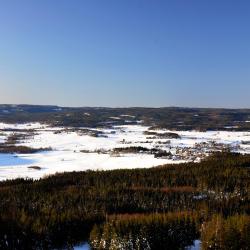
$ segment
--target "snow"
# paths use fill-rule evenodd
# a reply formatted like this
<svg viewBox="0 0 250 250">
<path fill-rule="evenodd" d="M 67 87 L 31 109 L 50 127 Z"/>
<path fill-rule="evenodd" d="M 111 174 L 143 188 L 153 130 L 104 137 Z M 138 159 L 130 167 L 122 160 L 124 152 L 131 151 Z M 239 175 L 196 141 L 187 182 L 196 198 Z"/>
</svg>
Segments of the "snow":
<svg viewBox="0 0 250 250">
<path fill-rule="evenodd" d="M 189 246 L 184 249 L 186 250 L 200 250 L 201 242 L 200 240 L 195 240 L 192 246 Z M 83 244 L 76 246 L 72 249 L 76 250 L 89 250 L 90 248 L 90 247 L 88 243 L 83 243 Z"/>
<path fill-rule="evenodd" d="M 193 245 L 186 247 L 185 250 L 200 250 L 201 248 L 201 241 L 199 240 L 195 240 L 193 243 Z"/>
<path fill-rule="evenodd" d="M 6 137 L 6 135 L 1 135 L 0 133 L 0 143 L 3 143 L 5 141 Z"/>
<path fill-rule="evenodd" d="M 76 246 L 72 249 L 77 250 L 90 250 L 90 247 L 88 243 L 84 243 L 81 245 Z"/>
<path fill-rule="evenodd" d="M 121 120 L 121 118 L 119 117 L 115 117 L 111 116 L 113 117 L 109 117 L 110 119 L 117 120 Z"/>
<path fill-rule="evenodd" d="M 0 154 L 0 180 L 11 179 L 19 177 L 36 179 L 59 172 L 94 170 L 129 169 L 136 168 L 147 168 L 169 163 L 179 163 L 189 161 L 188 156 L 184 159 L 179 158 L 176 152 L 178 148 L 194 148 L 197 143 L 212 142 L 220 143 L 234 147 L 236 152 L 246 153 L 250 153 L 250 145 L 246 144 L 242 145 L 242 141 L 250 141 L 250 132 L 211 131 L 207 132 L 185 131 L 153 130 L 158 133 L 173 132 L 180 134 L 181 139 L 148 139 L 151 137 L 143 133 L 149 130 L 149 127 L 138 125 L 126 125 L 103 129 L 83 128 L 81 132 L 73 129 L 69 130 L 62 127 L 50 127 L 47 125 L 38 123 L 18 124 L 8 124 L 0 123 L 0 129 L 19 129 L 24 130 L 35 129 L 35 135 L 26 139 L 18 144 L 35 148 L 46 148 L 51 147 L 52 151 L 43 151 L 32 154 Z M 154 155 L 145 153 L 113 155 L 109 152 L 115 148 L 125 147 L 140 146 L 148 148 L 159 148 L 163 150 L 169 151 L 174 155 L 172 159 L 158 158 L 154 158 Z M 96 137 L 84 134 L 85 129 L 95 131 L 97 130 L 104 133 Z M 0 134 L 0 142 L 4 142 L 9 133 L 3 130 Z M 41 168 L 40 170 L 29 168 L 31 166 L 37 166 Z M 196 161 L 200 160 L 201 155 L 196 155 Z"/>
<path fill-rule="evenodd" d="M 119 116 L 124 117 L 135 118 L 135 116 L 126 114 L 123 114 Z"/>
<path fill-rule="evenodd" d="M 9 114 L 11 112 L 8 110 L 2 110 L 2 113 Z"/>
<path fill-rule="evenodd" d="M 41 124 L 41 123 L 36 122 L 34 123 L 30 123 L 16 124 L 12 124 L 0 123 L 0 129 L 21 129 L 19 130 L 24 129 L 39 129 L 39 128 L 41 129 L 45 127 L 48 127 L 48 125 Z"/>
<path fill-rule="evenodd" d="M 62 111 L 62 108 L 55 108 L 54 111 Z"/>
</svg>

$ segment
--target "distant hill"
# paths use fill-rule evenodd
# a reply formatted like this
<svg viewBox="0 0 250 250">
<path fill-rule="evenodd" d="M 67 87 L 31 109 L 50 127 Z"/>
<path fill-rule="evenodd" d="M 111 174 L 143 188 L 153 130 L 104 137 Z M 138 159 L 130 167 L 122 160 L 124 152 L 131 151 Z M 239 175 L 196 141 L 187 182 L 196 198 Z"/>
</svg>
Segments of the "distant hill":
<svg viewBox="0 0 250 250">
<path fill-rule="evenodd" d="M 136 124 L 139 120 L 142 124 L 158 128 L 162 128 L 178 130 L 190 130 L 194 129 L 203 131 L 204 130 L 226 130 L 241 131 L 250 130 L 250 109 L 223 109 L 201 108 L 163 107 L 165 108 L 145 108 L 141 107 L 121 108 L 93 107 L 78 107 L 74 108 L 68 107 L 63 107 L 47 105 L 10 105 L 2 104 L 0 107 L 0 122 L 16 123 L 33 122 L 45 122 L 55 126 L 72 126 L 76 127 L 81 126 L 87 126 L 91 127 L 106 126 L 128 124 Z"/>
</svg>

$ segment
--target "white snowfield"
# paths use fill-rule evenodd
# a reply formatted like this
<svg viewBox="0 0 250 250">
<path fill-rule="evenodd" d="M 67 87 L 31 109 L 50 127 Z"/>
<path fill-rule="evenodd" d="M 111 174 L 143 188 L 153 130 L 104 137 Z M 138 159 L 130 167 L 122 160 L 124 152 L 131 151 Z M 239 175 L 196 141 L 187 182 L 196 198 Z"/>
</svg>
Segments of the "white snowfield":
<svg viewBox="0 0 250 250">
<path fill-rule="evenodd" d="M 133 125 L 115 126 L 109 129 L 97 129 L 102 133 L 97 136 L 93 136 L 60 127 L 50 127 L 46 125 L 38 123 L 16 124 L 6 124 L 0 123 L 0 143 L 4 142 L 11 133 L 16 133 L 17 130 L 27 131 L 32 130 L 35 134 L 20 142 L 16 145 L 22 145 L 34 148 L 46 148 L 51 147 L 52 151 L 41 151 L 37 153 L 29 154 L 0 154 L 0 180 L 12 179 L 21 177 L 38 179 L 42 177 L 60 172 L 95 170 L 128 169 L 137 168 L 147 168 L 169 163 L 178 163 L 190 161 L 198 161 L 203 157 L 207 155 L 211 149 L 211 145 L 221 144 L 229 147 L 234 151 L 245 153 L 250 153 L 250 132 L 230 132 L 224 131 L 220 132 L 216 131 L 205 132 L 189 131 L 171 131 L 163 130 L 151 131 L 156 133 L 174 132 L 180 135 L 180 139 L 171 139 L 153 138 L 143 133 L 150 128 L 139 125 Z M 120 154 L 112 154 L 111 151 L 115 148 L 126 147 L 139 146 L 151 149 L 156 148 L 172 153 L 171 158 L 155 158 L 153 154 L 146 153 Z M 39 167 L 41 169 L 29 168 L 33 166 Z M 96 131 L 96 129 L 86 128 L 90 130 Z M 9 131 L 14 128 L 15 132 Z"/>
</svg>

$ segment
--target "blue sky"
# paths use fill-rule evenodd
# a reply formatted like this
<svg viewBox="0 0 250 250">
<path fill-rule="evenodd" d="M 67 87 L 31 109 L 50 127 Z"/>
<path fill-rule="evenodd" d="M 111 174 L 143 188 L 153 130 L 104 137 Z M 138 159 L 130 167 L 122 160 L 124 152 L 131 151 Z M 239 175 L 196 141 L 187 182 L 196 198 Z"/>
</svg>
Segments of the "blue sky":
<svg viewBox="0 0 250 250">
<path fill-rule="evenodd" d="M 161 0 L 72 0 L 30 0 L 0 1 L 0 103 L 56 104 L 66 106 L 155 106 L 224 107 L 250 107 L 250 1 L 212 0 Z"/>
</svg>

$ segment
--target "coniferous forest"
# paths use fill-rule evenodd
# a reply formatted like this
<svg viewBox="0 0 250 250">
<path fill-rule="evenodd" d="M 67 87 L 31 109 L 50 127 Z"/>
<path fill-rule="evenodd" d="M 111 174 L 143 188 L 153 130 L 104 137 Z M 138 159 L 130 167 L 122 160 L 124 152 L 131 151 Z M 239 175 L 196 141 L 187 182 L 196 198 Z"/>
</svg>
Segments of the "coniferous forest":
<svg viewBox="0 0 250 250">
<path fill-rule="evenodd" d="M 59 174 L 38 180 L 22 179 L 9 180 L 0 183 L 0 249 L 71 249 L 77 242 L 88 241 L 93 249 L 183 249 L 187 246 L 192 244 L 195 239 L 202 239 L 202 250 L 213 249 L 250 249 L 250 243 L 250 168 L 250 156 L 223 152 L 225 153 L 216 153 L 199 163 L 187 163 L 175 165 L 168 165 L 146 169 L 74 172 Z"/>
</svg>

